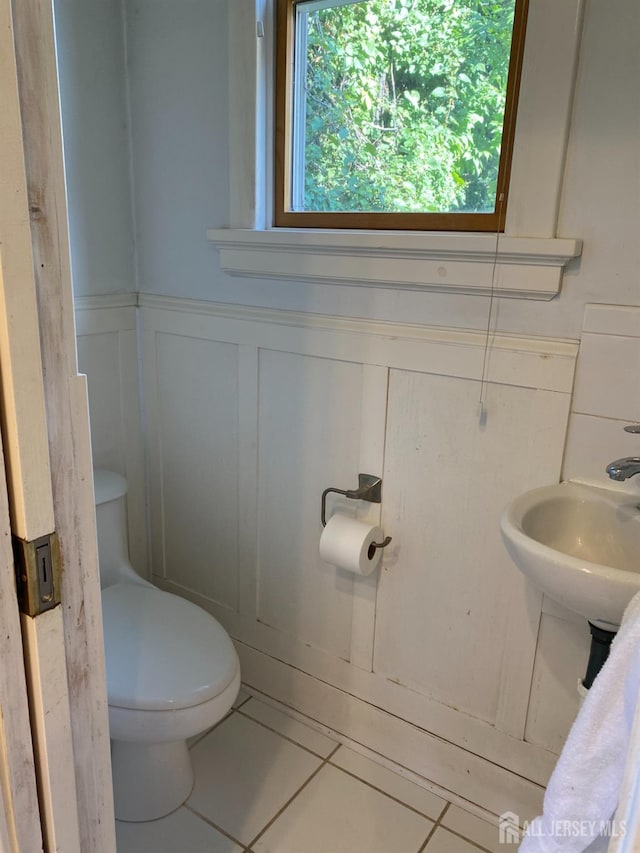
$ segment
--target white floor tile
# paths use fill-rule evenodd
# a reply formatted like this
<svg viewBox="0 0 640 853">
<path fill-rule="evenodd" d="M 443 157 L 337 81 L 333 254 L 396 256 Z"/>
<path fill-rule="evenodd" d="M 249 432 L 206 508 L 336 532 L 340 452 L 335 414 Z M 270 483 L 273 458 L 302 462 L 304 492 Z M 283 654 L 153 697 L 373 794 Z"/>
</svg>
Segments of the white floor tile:
<svg viewBox="0 0 640 853">
<path fill-rule="evenodd" d="M 241 853 L 242 849 L 185 808 L 181 808 L 165 818 L 145 823 L 132 823 L 116 822 L 117 853 Z"/>
<path fill-rule="evenodd" d="M 410 806 L 428 817 L 436 820 L 446 804 L 445 800 L 394 772 L 354 751 L 342 746 L 331 759 L 331 763 L 336 765 L 355 775 L 391 796 Z"/>
<path fill-rule="evenodd" d="M 479 853 L 477 846 L 454 835 L 443 828 L 439 827 L 430 840 L 425 849 L 425 853 Z M 497 848 L 490 848 L 491 850 L 498 849 Z"/>
<path fill-rule="evenodd" d="M 235 713 L 198 743 L 191 752 L 196 782 L 188 803 L 192 808 L 247 845 L 321 764 L 321 760 L 242 715 Z"/>
<path fill-rule="evenodd" d="M 252 697 L 249 702 L 242 707 L 242 712 L 247 715 L 282 734 L 322 757 L 326 757 L 334 750 L 338 743 L 321 733 L 288 716 L 280 711 Z"/>
<path fill-rule="evenodd" d="M 426 838 L 433 825 L 431 821 L 399 804 L 360 781 L 330 765 L 326 765 L 290 804 L 252 848 L 257 853 L 351 853 L 415 853 Z"/>
<path fill-rule="evenodd" d="M 499 833 L 498 826 L 490 823 L 453 804 L 447 811 L 442 821 L 442 825 L 451 829 L 471 840 L 480 846 L 492 851 L 497 850 L 508 852 L 517 850 L 517 844 L 499 843 Z"/>
</svg>

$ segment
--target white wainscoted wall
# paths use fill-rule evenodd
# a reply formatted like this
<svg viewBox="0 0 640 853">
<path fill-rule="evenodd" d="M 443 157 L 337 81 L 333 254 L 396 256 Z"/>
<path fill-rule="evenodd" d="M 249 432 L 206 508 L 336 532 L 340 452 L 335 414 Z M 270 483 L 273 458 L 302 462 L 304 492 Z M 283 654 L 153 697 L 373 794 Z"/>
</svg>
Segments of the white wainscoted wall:
<svg viewBox="0 0 640 853">
<path fill-rule="evenodd" d="M 573 687 L 584 665 L 583 653 L 565 664 L 568 684 L 548 673 L 541 677 L 538 635 L 542 598 L 515 571 L 500 541 L 497 522 L 503 506 L 521 490 L 559 479 L 578 344 L 571 342 L 498 335 L 491 344 L 489 381 L 484 388 L 486 421 L 479 417 L 484 333 L 342 319 L 143 295 L 139 297 L 153 577 L 158 584 L 190 598 L 215 614 L 237 640 L 247 683 L 495 814 L 515 805 L 523 815 L 535 812 L 566 727 L 556 716 L 527 735 L 532 680 L 543 708 L 556 708 L 560 695 L 575 713 Z M 135 309 L 127 298 L 79 299 L 77 317 L 81 362 L 89 377 L 95 462 L 125 473 L 130 480 L 129 515 L 134 565 L 145 570 L 143 456 L 137 407 Z M 322 563 L 318 554 L 321 491 L 329 485 L 351 488 L 359 471 L 383 475 L 383 506 L 336 501 L 328 506 L 380 523 L 393 538 L 379 574 L 362 579 Z"/>
<path fill-rule="evenodd" d="M 228 116 L 241 107 L 228 101 L 227 0 L 127 0 L 108 4 L 123 41 L 79 0 L 56 0 L 56 9 L 83 24 L 82 36 L 110 54 L 114 124 L 83 143 L 83 121 L 91 121 L 91 98 L 77 99 L 78 82 L 91 71 L 91 56 L 68 35 L 65 49 L 76 65 L 61 81 L 67 168 L 103 161 L 115 172 L 132 163 L 132 184 L 115 179 L 101 189 L 124 230 L 108 237 L 100 218 L 79 220 L 74 233 L 86 251 L 77 272 L 79 354 L 89 378 L 95 462 L 124 472 L 130 481 L 129 524 L 135 566 L 165 587 L 200 602 L 225 624 L 237 642 L 248 685 L 496 814 L 509 808 L 526 818 L 539 809 L 543 787 L 577 709 L 576 685 L 588 655 L 588 627 L 525 585 L 501 546 L 497 525 L 501 509 L 516 493 L 569 476 L 610 485 L 601 472 L 616 456 L 639 455 L 638 438 L 622 432 L 623 423 L 640 421 L 640 283 L 639 111 L 640 55 L 636 49 L 640 10 L 635 0 L 587 1 L 556 236 L 584 240 L 582 255 L 565 269 L 561 293 L 549 302 L 499 298 L 494 305 L 484 424 L 478 412 L 489 300 L 482 296 L 226 276 L 205 230 L 226 227 L 230 200 Z M 379 576 L 364 580 L 337 571 L 319 561 L 320 495 L 325 486 L 354 487 L 358 471 L 383 475 L 383 506 L 330 504 L 380 522 L 393 539 Z M 77 210 L 92 186 L 81 178 L 68 185 Z M 120 272 L 107 268 L 108 245 L 121 261 Z M 135 239 L 136 265 L 125 265 L 127 246 Z M 621 487 L 638 493 L 640 484 L 630 480 Z"/>
<path fill-rule="evenodd" d="M 80 360 L 89 377 L 95 461 L 125 474 L 130 482 L 129 514 L 134 565 L 146 571 L 143 451 L 137 400 L 136 309 L 140 321 L 154 581 L 192 599 L 216 615 L 237 641 L 248 684 L 496 814 L 515 805 L 523 815 L 535 811 L 545 782 L 577 709 L 576 683 L 584 671 L 589 643 L 586 623 L 525 585 L 499 542 L 497 519 L 508 501 L 523 490 L 565 477 L 638 491 L 635 481 L 613 485 L 602 472 L 613 456 L 637 454 L 637 437 L 622 432 L 623 425 L 640 420 L 633 379 L 640 367 L 640 308 L 588 305 L 572 398 L 577 342 L 498 335 L 490 349 L 490 380 L 485 387 L 486 423 L 479 418 L 480 381 L 485 341 L 483 333 L 354 320 L 143 295 L 79 299 L 77 317 Z M 320 493 L 326 486 L 353 487 L 359 471 L 383 475 L 383 507 L 338 500 L 329 506 L 381 524 L 393 538 L 379 575 L 363 579 L 327 566 L 319 559 Z"/>
<path fill-rule="evenodd" d="M 129 488 L 127 508 L 128 512 L 128 530 L 132 563 L 143 576 L 149 574 L 147 508 L 143 438 L 139 386 L 136 293 L 98 297 L 81 297 L 76 299 L 76 326 L 79 370 L 87 375 L 91 426 L 92 448 L 94 467 L 117 471 L 127 478 Z"/>
</svg>

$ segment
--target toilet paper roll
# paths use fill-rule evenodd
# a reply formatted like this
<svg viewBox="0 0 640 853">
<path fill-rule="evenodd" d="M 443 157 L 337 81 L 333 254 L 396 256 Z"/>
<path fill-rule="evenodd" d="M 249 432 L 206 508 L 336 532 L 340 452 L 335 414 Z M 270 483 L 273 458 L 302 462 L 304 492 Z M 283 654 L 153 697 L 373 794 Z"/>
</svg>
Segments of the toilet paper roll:
<svg viewBox="0 0 640 853">
<path fill-rule="evenodd" d="M 373 553 L 370 557 L 370 546 L 375 542 L 381 543 L 384 537 L 380 528 L 339 513 L 335 513 L 328 522 L 321 535 L 319 549 L 321 558 L 325 561 L 338 567 L 365 576 L 371 574 L 379 565 L 382 555 L 382 549 L 372 549 Z"/>
</svg>

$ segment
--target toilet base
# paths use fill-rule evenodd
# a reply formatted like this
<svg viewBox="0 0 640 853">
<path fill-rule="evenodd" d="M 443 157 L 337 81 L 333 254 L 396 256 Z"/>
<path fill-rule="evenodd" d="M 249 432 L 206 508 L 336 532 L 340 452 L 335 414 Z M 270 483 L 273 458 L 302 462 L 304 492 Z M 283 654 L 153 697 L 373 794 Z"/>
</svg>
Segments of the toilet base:
<svg viewBox="0 0 640 853">
<path fill-rule="evenodd" d="M 112 740 L 112 764 L 115 816 L 117 820 L 132 822 L 150 821 L 167 815 L 183 804 L 193 789 L 194 776 L 186 741 L 182 740 L 168 743 L 146 743 Z"/>
</svg>

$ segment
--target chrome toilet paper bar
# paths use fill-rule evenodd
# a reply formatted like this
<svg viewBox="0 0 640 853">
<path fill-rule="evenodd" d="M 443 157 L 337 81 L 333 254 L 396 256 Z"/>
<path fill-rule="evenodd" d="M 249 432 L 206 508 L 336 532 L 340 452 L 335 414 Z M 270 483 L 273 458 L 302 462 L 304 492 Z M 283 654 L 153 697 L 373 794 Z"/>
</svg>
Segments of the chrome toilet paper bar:
<svg viewBox="0 0 640 853">
<path fill-rule="evenodd" d="M 367 501 L 373 503 L 381 503 L 382 497 L 382 479 L 376 475 L 372 475 L 359 473 L 359 485 L 357 489 L 351 490 L 342 490 L 334 487 L 330 487 L 324 490 L 322 494 L 321 509 L 321 519 L 323 527 L 326 527 L 326 499 L 329 493 L 334 493 L 339 494 L 350 499 Z M 372 543 L 371 548 L 376 549 L 385 547 L 392 541 L 391 537 L 387 536 L 382 543 Z"/>
</svg>

